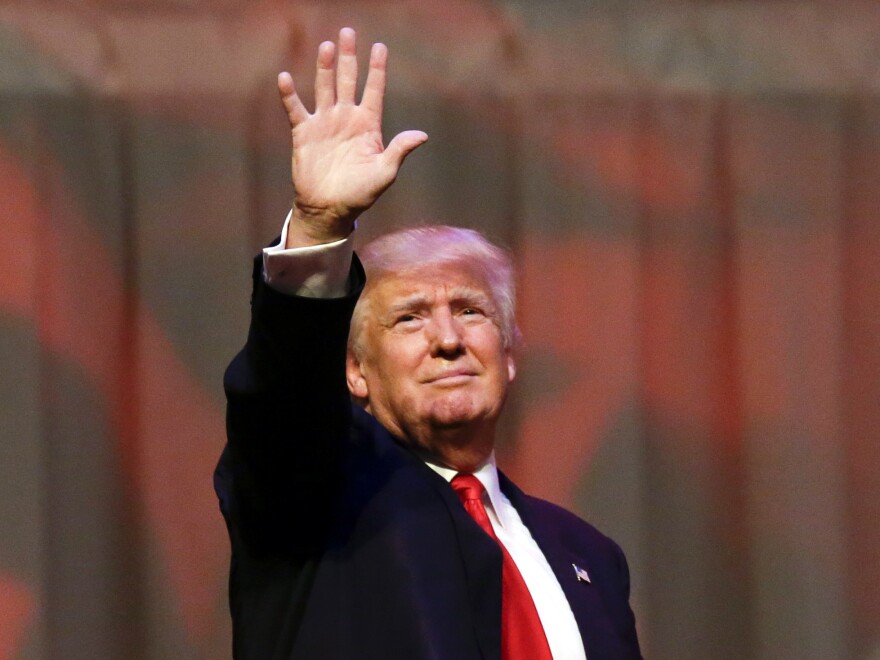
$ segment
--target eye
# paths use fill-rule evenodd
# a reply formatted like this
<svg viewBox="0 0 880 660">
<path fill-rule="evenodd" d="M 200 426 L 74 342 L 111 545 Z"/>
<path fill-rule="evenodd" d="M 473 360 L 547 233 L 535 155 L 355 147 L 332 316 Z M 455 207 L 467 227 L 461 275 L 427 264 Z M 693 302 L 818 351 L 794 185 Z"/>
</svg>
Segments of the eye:
<svg viewBox="0 0 880 660">
<path fill-rule="evenodd" d="M 407 314 L 402 314 L 398 316 L 395 320 L 395 324 L 407 323 L 411 323 L 417 321 L 418 317 L 414 314 L 410 313 L 405 313 Z"/>
</svg>

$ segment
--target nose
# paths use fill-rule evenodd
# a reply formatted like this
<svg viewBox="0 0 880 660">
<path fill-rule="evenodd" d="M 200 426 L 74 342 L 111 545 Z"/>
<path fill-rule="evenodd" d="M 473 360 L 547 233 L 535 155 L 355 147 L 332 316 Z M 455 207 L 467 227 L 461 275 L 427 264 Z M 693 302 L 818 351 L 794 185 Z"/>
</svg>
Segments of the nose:
<svg viewBox="0 0 880 660">
<path fill-rule="evenodd" d="M 441 309 L 434 313 L 428 325 L 429 338 L 432 356 L 439 357 L 454 358 L 464 352 L 464 340 L 461 327 L 449 309 Z"/>
</svg>

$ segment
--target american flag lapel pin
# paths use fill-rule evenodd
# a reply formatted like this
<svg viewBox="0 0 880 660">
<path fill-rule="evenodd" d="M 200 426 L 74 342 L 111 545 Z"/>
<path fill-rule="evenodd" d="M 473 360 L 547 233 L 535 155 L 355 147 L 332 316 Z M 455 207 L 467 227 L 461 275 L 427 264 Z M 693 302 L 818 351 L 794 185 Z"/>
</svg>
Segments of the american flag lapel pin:
<svg viewBox="0 0 880 660">
<path fill-rule="evenodd" d="M 574 570 L 578 581 L 585 582 L 591 585 L 591 580 L 587 571 L 575 564 L 571 564 Z"/>
</svg>

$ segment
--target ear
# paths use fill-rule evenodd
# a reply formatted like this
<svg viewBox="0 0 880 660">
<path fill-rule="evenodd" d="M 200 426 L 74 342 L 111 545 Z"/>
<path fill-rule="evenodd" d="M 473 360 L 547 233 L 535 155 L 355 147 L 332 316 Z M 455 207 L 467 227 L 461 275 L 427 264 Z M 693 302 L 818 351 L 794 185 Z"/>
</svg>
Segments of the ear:
<svg viewBox="0 0 880 660">
<path fill-rule="evenodd" d="M 514 381 L 516 374 L 516 366 L 514 358 L 511 351 L 508 349 L 506 356 L 508 372 L 508 382 L 511 383 Z"/>
<path fill-rule="evenodd" d="M 357 399 L 364 400 L 368 399 L 368 390 L 366 380 L 362 371 L 360 362 L 355 355 L 353 350 L 348 350 L 346 360 L 346 377 L 348 388 L 353 397 Z"/>
</svg>

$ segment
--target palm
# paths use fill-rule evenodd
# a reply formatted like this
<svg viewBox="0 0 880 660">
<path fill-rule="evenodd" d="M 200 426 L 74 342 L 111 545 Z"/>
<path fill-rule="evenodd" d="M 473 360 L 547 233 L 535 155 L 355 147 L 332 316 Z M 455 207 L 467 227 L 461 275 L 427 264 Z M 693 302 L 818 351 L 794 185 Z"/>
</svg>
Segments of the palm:
<svg viewBox="0 0 880 660">
<path fill-rule="evenodd" d="M 327 111 L 319 111 L 293 129 L 293 146 L 292 175 L 299 203 L 312 208 L 330 208 L 338 215 L 345 215 L 365 209 L 392 183 L 397 169 L 389 167 L 383 158 L 384 147 L 378 118 L 368 110 L 354 105 L 336 106 Z"/>
<path fill-rule="evenodd" d="M 279 75 L 279 90 L 291 124 L 293 145 L 292 176 L 296 192 L 294 212 L 308 219 L 310 235 L 331 239 L 347 234 L 356 215 L 371 206 L 395 179 L 400 166 L 406 155 L 426 140 L 428 136 L 420 131 L 406 131 L 398 135 L 385 148 L 381 132 L 387 56 L 387 49 L 380 44 L 374 45 L 370 59 L 369 71 L 360 104 L 356 104 L 357 66 L 354 31 L 347 28 L 340 31 L 338 61 L 334 67 L 334 44 L 326 42 L 319 47 L 315 88 L 316 107 L 314 113 L 307 112 L 295 91 L 292 79 L 287 73 Z"/>
</svg>

